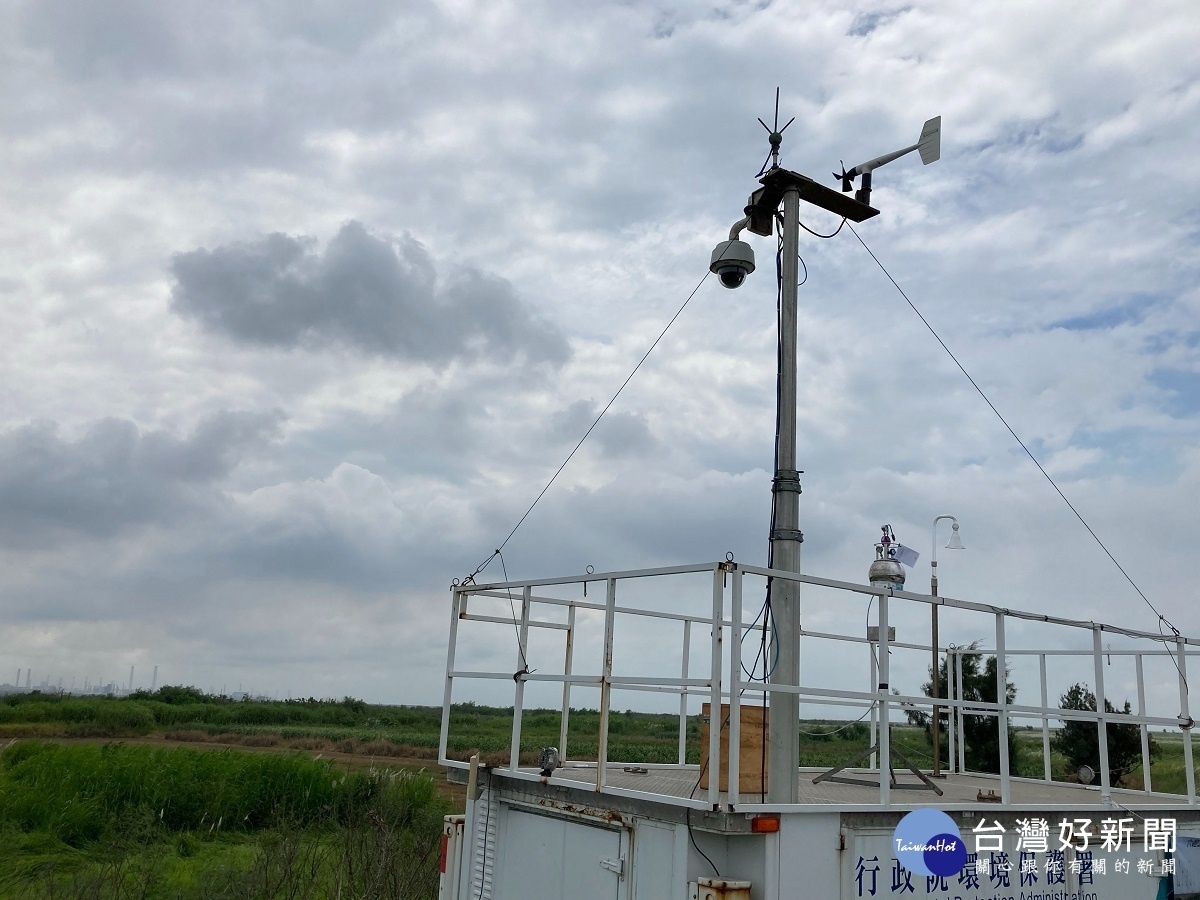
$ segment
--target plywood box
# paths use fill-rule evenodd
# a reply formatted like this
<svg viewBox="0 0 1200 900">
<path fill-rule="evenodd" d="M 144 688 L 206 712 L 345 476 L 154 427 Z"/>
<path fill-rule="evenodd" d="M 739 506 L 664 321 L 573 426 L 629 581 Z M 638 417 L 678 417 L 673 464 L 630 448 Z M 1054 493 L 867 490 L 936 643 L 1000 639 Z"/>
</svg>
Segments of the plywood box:
<svg viewBox="0 0 1200 900">
<path fill-rule="evenodd" d="M 703 877 L 689 884 L 689 900 L 750 900 L 752 884 L 750 881 Z"/>
<path fill-rule="evenodd" d="M 768 735 L 768 710 L 760 706 L 742 705 L 740 709 L 739 789 L 740 793 L 761 793 L 765 791 L 764 765 L 764 749 Z M 720 721 L 720 775 L 719 790 L 728 791 L 728 778 L 730 706 L 722 703 Z M 700 745 L 700 763 L 702 772 L 699 787 L 706 790 L 709 785 L 709 750 L 710 704 L 703 704 Z"/>
</svg>

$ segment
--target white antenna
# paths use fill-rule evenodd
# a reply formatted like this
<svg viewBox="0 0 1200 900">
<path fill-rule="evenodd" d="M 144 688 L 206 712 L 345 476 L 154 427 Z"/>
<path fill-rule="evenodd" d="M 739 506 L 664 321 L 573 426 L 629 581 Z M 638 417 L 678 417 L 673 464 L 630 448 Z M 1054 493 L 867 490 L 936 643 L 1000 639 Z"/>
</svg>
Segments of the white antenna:
<svg viewBox="0 0 1200 900">
<path fill-rule="evenodd" d="M 840 174 L 834 172 L 834 178 L 842 181 L 842 192 L 850 192 L 853 178 L 862 175 L 861 188 L 855 193 L 855 199 L 862 203 L 869 204 L 872 186 L 871 179 L 873 170 L 915 150 L 919 152 L 924 166 L 940 159 L 940 129 L 941 117 L 937 116 L 926 121 L 917 143 L 903 149 L 874 158 L 847 171 L 843 168 Z"/>
</svg>

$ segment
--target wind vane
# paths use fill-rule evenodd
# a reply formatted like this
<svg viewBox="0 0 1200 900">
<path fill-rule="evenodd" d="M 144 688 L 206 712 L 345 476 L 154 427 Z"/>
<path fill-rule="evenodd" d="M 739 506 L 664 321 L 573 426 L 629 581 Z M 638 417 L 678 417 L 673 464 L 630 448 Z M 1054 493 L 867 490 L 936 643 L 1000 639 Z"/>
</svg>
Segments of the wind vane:
<svg viewBox="0 0 1200 900">
<path fill-rule="evenodd" d="M 881 166 L 915 150 L 919 151 L 923 164 L 927 165 L 938 160 L 940 156 L 940 125 L 941 119 L 940 115 L 926 121 L 917 143 L 902 149 L 875 158 L 869 161 L 858 165 L 847 171 L 842 162 L 842 173 L 833 172 L 833 178 L 842 182 L 842 191 L 847 194 L 852 188 L 852 182 L 855 177 L 862 175 L 861 188 L 855 193 L 855 199 L 865 204 L 870 204 L 872 171 Z"/>
</svg>

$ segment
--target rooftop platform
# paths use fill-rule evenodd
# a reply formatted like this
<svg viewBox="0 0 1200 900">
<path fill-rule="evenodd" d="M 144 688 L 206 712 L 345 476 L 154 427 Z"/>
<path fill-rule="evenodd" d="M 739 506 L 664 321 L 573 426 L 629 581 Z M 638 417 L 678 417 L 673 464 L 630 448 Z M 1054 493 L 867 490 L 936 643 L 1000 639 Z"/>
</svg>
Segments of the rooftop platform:
<svg viewBox="0 0 1200 900">
<path fill-rule="evenodd" d="M 468 723 L 472 701 L 455 692 L 481 685 L 492 698 L 511 690 L 513 714 L 507 765 L 491 770 L 494 777 L 706 810 L 729 812 L 904 809 L 922 805 L 973 810 L 1198 809 L 1186 667 L 1195 661 L 1200 640 L 900 590 L 894 587 L 848 583 L 727 561 L 491 584 L 455 584 L 452 599 L 439 762 L 451 770 L 468 766 L 450 757 L 455 703 Z M 891 744 L 892 726 L 939 711 L 948 752 L 939 764 L 956 772 L 936 781 L 940 795 L 897 763 L 895 784 L 880 780 L 877 770 L 847 769 L 837 779 L 812 783 L 822 769 L 801 769 L 796 802 L 767 804 L 757 792 L 719 790 L 715 778 L 701 788 L 691 727 L 711 709 L 729 710 L 722 725 L 701 738 L 712 771 L 742 771 L 753 746 L 742 749 L 742 711 L 782 694 L 794 695 L 813 720 L 825 709 L 836 714 L 826 721 L 862 721 L 878 757 L 847 760 L 857 766 L 900 755 Z M 771 581 L 790 581 L 802 588 L 804 608 L 814 611 L 801 633 L 802 668 L 799 684 L 755 677 L 755 649 L 767 641 L 758 601 Z M 612 719 L 622 707 L 670 712 L 677 734 L 676 765 L 608 762 Z M 541 738 L 538 743 L 554 743 L 566 763 L 549 777 L 512 763 L 540 746 L 521 737 L 525 710 L 559 704 L 557 740 Z M 1062 763 L 1054 760 L 1053 736 L 1068 725 L 1096 730 L 1099 746 L 1091 785 L 1063 781 Z M 1042 765 L 1041 779 L 1018 777 L 1005 734 L 1025 733 L 1025 773 L 1031 753 Z M 1155 781 L 1167 770 L 1152 766 L 1154 734 L 1172 733 L 1173 780 Z M 1109 736 L 1131 728 L 1141 747 L 1136 759 L 1110 760 Z M 1062 709 L 1057 700 L 1080 683 L 1111 704 Z M 1150 790 L 1123 790 L 1110 782 L 1109 772 L 1139 770 Z M 599 729 L 585 741 L 568 727 L 580 710 L 594 710 Z M 922 692 L 933 657 L 939 664 L 947 690 L 936 701 Z M 999 756 L 987 763 L 999 776 L 969 771 L 989 741 Z M 931 608 L 941 614 L 941 639 L 922 643 Z M 1062 597 L 1039 602 L 1043 608 L 1064 608 Z M 1137 704 L 1129 713 L 1117 712 L 1131 695 Z M 458 748 L 475 745 L 471 736 L 454 740 Z M 1164 783 L 1183 789 L 1165 794 Z"/>
<path fill-rule="evenodd" d="M 1189 808 L 1187 796 L 1118 789 L 1110 790 L 1111 802 L 1106 801 L 1099 786 L 1014 778 L 1010 779 L 1011 801 L 1004 809 L 1024 808 L 1042 810 L 1063 809 L 1078 810 L 1094 807 L 1100 809 Z M 923 785 L 915 776 L 898 773 L 891 797 L 893 807 L 933 805 L 943 809 L 979 808 L 988 809 L 1002 807 L 998 800 L 980 800 L 981 795 L 999 796 L 1000 782 L 999 776 L 953 773 L 935 780 L 944 795 L 940 796 Z M 609 763 L 604 772 L 606 788 L 614 792 L 660 795 L 664 800 L 706 799 L 707 791 L 698 788 L 699 766 L 658 766 L 650 764 Z M 825 770 L 804 768 L 800 771 L 801 805 L 878 809 L 879 793 L 878 785 L 824 781 L 815 785 L 812 780 Z M 571 763 L 555 771 L 554 782 L 572 782 L 580 788 L 595 791 L 597 776 L 595 763 Z M 763 805 L 761 795 L 742 793 L 736 809 L 750 811 L 753 806 Z M 846 771 L 843 776 L 864 782 L 878 781 L 878 772 Z M 520 775 L 541 780 L 538 770 L 524 767 Z M 718 805 L 727 809 L 729 794 L 720 791 Z M 507 773 L 502 768 L 495 773 L 502 777 Z"/>
</svg>

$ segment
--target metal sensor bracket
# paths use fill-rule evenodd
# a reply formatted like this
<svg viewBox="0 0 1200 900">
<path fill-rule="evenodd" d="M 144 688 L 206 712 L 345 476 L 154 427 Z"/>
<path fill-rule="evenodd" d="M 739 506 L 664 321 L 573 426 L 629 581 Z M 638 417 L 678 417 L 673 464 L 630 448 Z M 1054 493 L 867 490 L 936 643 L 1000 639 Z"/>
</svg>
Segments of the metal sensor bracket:
<svg viewBox="0 0 1200 900">
<path fill-rule="evenodd" d="M 782 201 L 785 193 L 791 189 L 797 190 L 801 200 L 857 223 L 880 214 L 877 209 L 793 171 L 777 168 L 767 173 L 759 182 L 764 186 L 753 193 L 746 208 L 746 213 L 750 220 L 747 226 L 748 230 L 761 236 L 770 236 L 774 229 L 774 213 Z"/>
</svg>

